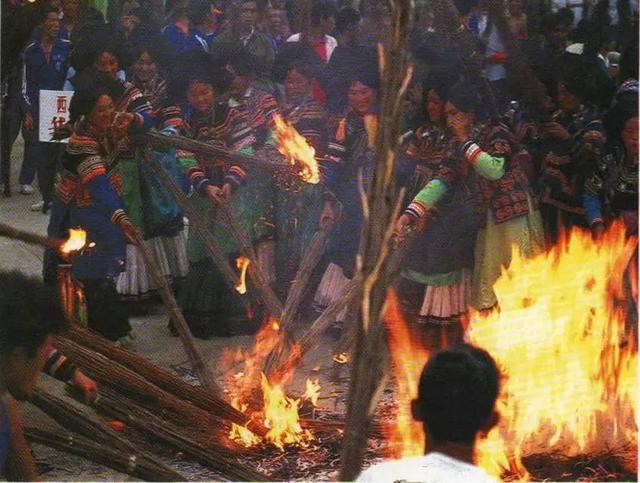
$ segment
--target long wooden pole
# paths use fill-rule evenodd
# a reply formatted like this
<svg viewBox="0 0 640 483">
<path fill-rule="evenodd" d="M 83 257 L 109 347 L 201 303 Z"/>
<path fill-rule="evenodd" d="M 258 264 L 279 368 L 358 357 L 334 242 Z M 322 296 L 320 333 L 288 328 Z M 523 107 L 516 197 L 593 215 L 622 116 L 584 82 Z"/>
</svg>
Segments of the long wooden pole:
<svg viewBox="0 0 640 483">
<path fill-rule="evenodd" d="M 384 326 L 381 319 L 386 298 L 386 291 L 389 280 L 387 275 L 393 230 L 400 205 L 400 195 L 394 181 L 395 160 L 400 138 L 399 129 L 403 100 L 412 72 L 408 57 L 408 43 L 413 14 L 413 2 L 409 0 L 391 1 L 393 31 L 389 50 L 384 52 L 380 46 L 382 93 L 379 127 L 377 134 L 375 168 L 369 194 L 365 203 L 364 222 L 359 259 L 358 275 L 363 278 L 363 294 L 353 360 L 342 456 L 342 463 L 339 480 L 354 480 L 361 470 L 373 413 L 384 377 L 386 358 L 386 345 L 384 335 Z"/>
<path fill-rule="evenodd" d="M 142 236 L 136 232 L 135 235 L 135 241 L 144 261 L 146 267 L 149 271 L 178 333 L 184 349 L 197 376 L 202 385 L 214 394 L 221 394 L 222 392 L 215 381 L 215 377 L 210 366 L 206 364 L 202 356 L 195 345 L 192 333 L 175 298 L 167 280 L 159 269 L 155 260 L 143 242 Z"/>
<path fill-rule="evenodd" d="M 17 229 L 9 225 L 0 222 L 0 237 L 4 237 L 15 240 L 23 241 L 23 242 L 48 248 L 52 248 L 58 250 L 64 242 L 64 240 L 60 240 Z"/>
<path fill-rule="evenodd" d="M 182 211 L 190 221 L 195 234 L 202 243 L 207 254 L 221 274 L 225 282 L 230 289 L 234 290 L 239 282 L 238 275 L 230 265 L 225 255 L 218 245 L 215 239 L 209 230 L 206 219 L 195 209 L 172 177 L 167 172 L 150 149 L 144 149 L 144 155 L 145 161 L 150 165 L 159 177 Z"/>
</svg>

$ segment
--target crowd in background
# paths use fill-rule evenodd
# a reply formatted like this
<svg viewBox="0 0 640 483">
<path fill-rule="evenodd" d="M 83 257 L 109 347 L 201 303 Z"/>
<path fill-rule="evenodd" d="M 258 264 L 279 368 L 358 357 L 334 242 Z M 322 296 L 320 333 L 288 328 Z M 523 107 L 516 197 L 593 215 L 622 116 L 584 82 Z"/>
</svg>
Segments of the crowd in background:
<svg viewBox="0 0 640 483">
<path fill-rule="evenodd" d="M 85 288 L 89 326 L 113 340 L 125 340 L 131 331 L 122 297 L 142 297 L 154 289 L 137 245 L 140 234 L 166 277 L 179 282 L 179 303 L 196 337 L 232 335 L 254 330 L 262 309 L 228 286 L 197 237 L 185 228 L 183 215 L 146 162 L 139 136 L 152 128 L 270 161 L 279 159 L 273 121 L 277 113 L 294 126 L 316 150 L 322 182 L 309 185 L 290 173 L 244 168 L 225 159 L 210 159 L 178 148 L 154 152 L 210 224 L 209 229 L 233 267 L 241 250 L 217 214 L 219 204 L 227 202 L 254 245 L 264 274 L 284 300 L 311 238 L 320 225 L 335 224 L 307 306 L 322 309 L 341 296 L 355 271 L 363 219 L 362 189 L 367 190 L 373 175 L 380 92 L 377 44 L 387 45 L 391 37 L 391 11 L 384 0 L 312 2 L 307 20 L 292 1 L 153 1 L 87 2 L 80 0 L 43 0 L 33 3 L 10 2 L 2 11 L 2 159 L 5 178 L 13 143 L 20 131 L 26 143 L 19 181 L 20 194 L 32 195 L 36 178 L 41 198 L 32 208 L 50 215 L 49 235 L 63 237 L 69 227 L 82 226 L 97 245 L 73 258 L 73 276 Z M 461 318 L 470 306 L 483 311 L 497 304 L 492 287 L 516 244 L 527 257 L 542 252 L 572 226 L 591 229 L 596 239 L 615 218 L 624 222 L 630 236 L 638 233 L 638 5 L 626 0 L 586 5 L 579 20 L 568 7 L 553 11 L 546 2 L 510 0 L 505 4 L 508 34 L 547 95 L 533 106 L 505 45 L 507 39 L 482 2 L 457 2 L 466 29 L 473 37 L 483 62 L 464 59 L 459 34 L 441 26 L 430 2 L 419 2 L 409 46 L 415 72 L 404 107 L 403 134 L 396 179 L 408 193 L 396 230 L 399 238 L 412 226 L 421 232 L 404 266 L 399 287 L 406 311 L 438 339 L 461 340 Z M 39 91 L 74 90 L 69 122 L 55 134 L 70 137 L 67 145 L 38 140 Z M 45 280 L 56 281 L 57 258 L 50 253 L 45 262 Z M 337 318 L 336 333 L 354 314 L 347 311 Z"/>
</svg>

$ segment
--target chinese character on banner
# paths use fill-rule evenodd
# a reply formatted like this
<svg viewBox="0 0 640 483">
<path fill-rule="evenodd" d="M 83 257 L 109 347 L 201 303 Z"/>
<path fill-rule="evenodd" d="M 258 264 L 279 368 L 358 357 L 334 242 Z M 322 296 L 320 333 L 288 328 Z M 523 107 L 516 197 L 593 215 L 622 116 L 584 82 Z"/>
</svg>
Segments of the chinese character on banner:
<svg viewBox="0 0 640 483">
<path fill-rule="evenodd" d="M 62 114 L 63 114 L 67 113 L 68 107 L 67 97 L 65 96 L 58 96 L 57 99 L 57 113 Z"/>
<path fill-rule="evenodd" d="M 67 91 L 41 90 L 40 95 L 39 130 L 39 141 L 44 142 L 68 142 L 68 139 L 56 140 L 53 139 L 55 133 L 69 121 L 69 108 L 73 92 Z"/>
</svg>

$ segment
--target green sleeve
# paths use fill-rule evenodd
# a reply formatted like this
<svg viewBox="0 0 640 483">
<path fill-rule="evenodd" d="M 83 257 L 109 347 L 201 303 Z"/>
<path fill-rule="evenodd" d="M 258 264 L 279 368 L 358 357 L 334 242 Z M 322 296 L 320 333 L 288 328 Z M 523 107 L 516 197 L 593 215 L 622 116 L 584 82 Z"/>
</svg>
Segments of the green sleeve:
<svg viewBox="0 0 640 483">
<path fill-rule="evenodd" d="M 429 181 L 425 187 L 418 193 L 414 199 L 414 201 L 418 201 L 430 208 L 436 204 L 446 192 L 448 188 L 444 182 L 438 179 L 434 179 Z"/>
<path fill-rule="evenodd" d="M 485 152 L 481 152 L 476 158 L 473 164 L 474 168 L 479 175 L 490 180 L 496 180 L 501 178 L 505 173 L 504 166 L 505 162 L 504 158 L 495 157 Z"/>
</svg>

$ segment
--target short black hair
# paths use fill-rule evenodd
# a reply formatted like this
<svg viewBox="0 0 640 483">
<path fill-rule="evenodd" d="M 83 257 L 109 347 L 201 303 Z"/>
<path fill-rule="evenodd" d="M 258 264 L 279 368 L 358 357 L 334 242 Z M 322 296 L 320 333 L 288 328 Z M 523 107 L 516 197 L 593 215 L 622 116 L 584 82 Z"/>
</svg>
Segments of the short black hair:
<svg viewBox="0 0 640 483">
<path fill-rule="evenodd" d="M 321 20 L 333 17 L 335 18 L 337 12 L 336 7 L 333 2 L 322 0 L 318 0 L 313 3 L 310 14 L 310 20 L 312 25 L 318 25 L 321 21 Z"/>
<path fill-rule="evenodd" d="M 17 271 L 0 271 L 0 355 L 6 356 L 16 349 L 23 348 L 29 357 L 34 357 L 48 335 L 60 333 L 68 328 L 68 323 L 64 315 L 57 288 L 50 286 L 46 286 L 39 280 L 34 277 L 29 277 Z"/>
<path fill-rule="evenodd" d="M 355 9 L 347 6 L 342 8 L 337 12 L 336 17 L 336 32 L 344 32 L 352 28 L 358 24 L 361 20 L 361 16 L 359 12 Z"/>
<path fill-rule="evenodd" d="M 443 442 L 455 442 L 472 445 L 477 433 L 488 420 L 494 408 L 500 385 L 500 374 L 495 362 L 488 352 L 468 344 L 461 344 L 437 352 L 426 364 L 421 374 L 418 391 L 418 404 L 427 430 L 434 439 Z"/>
<path fill-rule="evenodd" d="M 135 46 L 133 50 L 132 60 L 134 64 L 143 55 L 146 51 L 151 58 L 160 68 L 165 67 L 169 64 L 169 60 L 171 56 L 171 51 L 166 39 L 163 35 L 149 32 L 144 34 L 139 37 L 139 41 Z"/>
<path fill-rule="evenodd" d="M 58 10 L 57 10 L 49 4 L 44 4 L 39 10 L 38 15 L 39 13 L 39 23 L 43 23 L 47 18 L 49 14 L 54 13 L 54 14 L 58 15 Z"/>
</svg>

